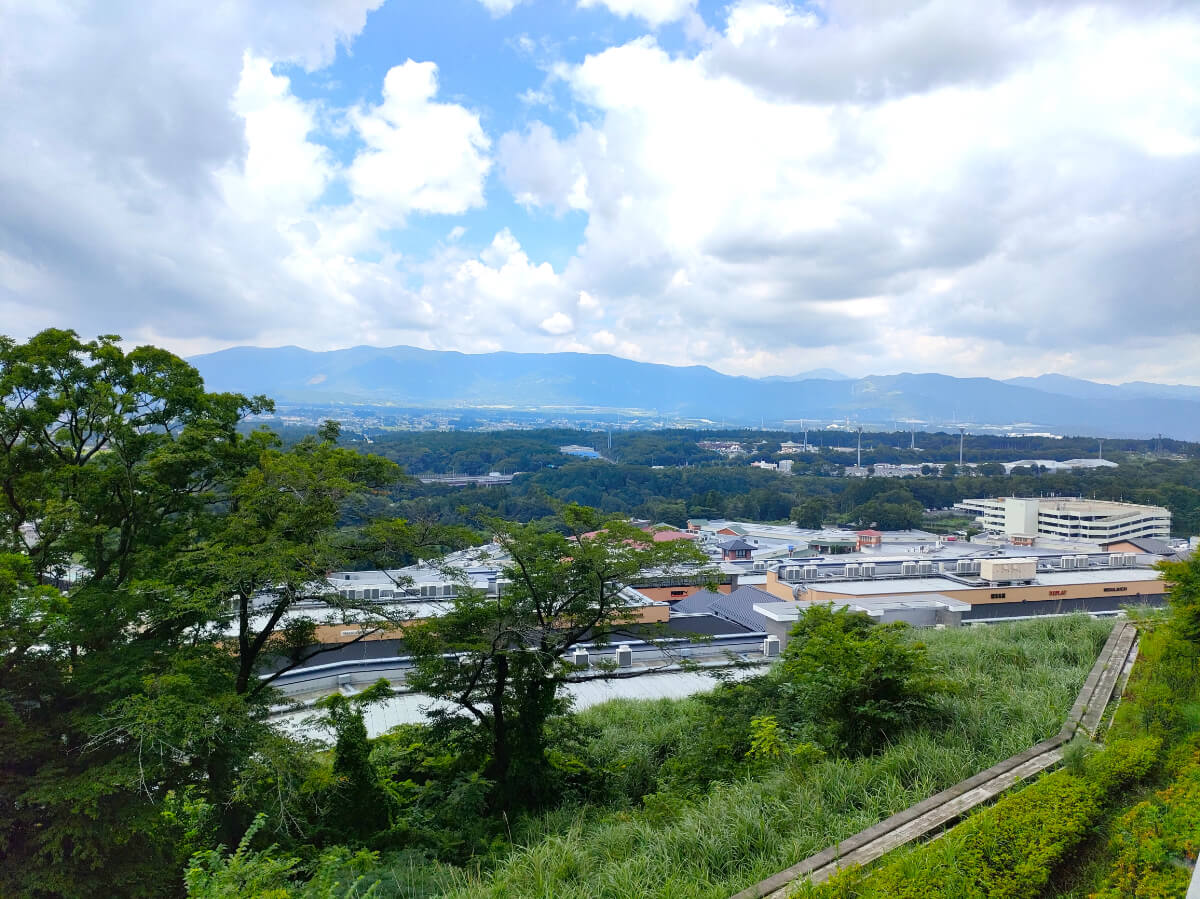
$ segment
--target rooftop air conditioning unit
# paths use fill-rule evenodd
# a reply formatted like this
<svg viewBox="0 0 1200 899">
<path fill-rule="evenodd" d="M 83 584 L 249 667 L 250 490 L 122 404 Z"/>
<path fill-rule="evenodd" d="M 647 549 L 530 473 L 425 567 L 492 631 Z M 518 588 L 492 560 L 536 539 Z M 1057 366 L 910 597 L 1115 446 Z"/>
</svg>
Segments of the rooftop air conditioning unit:
<svg viewBox="0 0 1200 899">
<path fill-rule="evenodd" d="M 901 562 L 901 570 L 900 572 L 902 576 L 915 576 L 918 572 L 918 567 L 916 562 L 910 561 Z"/>
<path fill-rule="evenodd" d="M 1089 567 L 1089 557 L 1085 554 L 1078 554 L 1075 556 L 1076 562 L 1076 568 L 1085 568 Z"/>
<path fill-rule="evenodd" d="M 752 569 L 756 572 L 765 572 L 767 569 L 767 565 L 765 561 L 755 561 L 752 565 Z"/>
<path fill-rule="evenodd" d="M 1111 567 L 1120 567 L 1124 565 L 1124 556 L 1120 553 L 1110 553 L 1107 558 L 1107 564 Z"/>
<path fill-rule="evenodd" d="M 1076 567 L 1075 558 L 1074 556 L 1062 556 L 1059 562 L 1059 567 L 1064 570 L 1068 569 L 1072 569 Z"/>
<path fill-rule="evenodd" d="M 1124 564 L 1128 567 L 1134 567 L 1136 563 L 1136 553 L 1123 553 L 1124 560 Z"/>
<path fill-rule="evenodd" d="M 508 593 L 512 586 L 512 581 L 505 578 L 498 578 L 495 583 L 496 590 L 495 593 L 496 596 L 502 596 Z"/>
<path fill-rule="evenodd" d="M 803 576 L 805 580 L 816 580 L 819 576 L 819 570 L 817 566 L 812 565 L 810 566 L 804 566 L 803 571 Z"/>
<path fill-rule="evenodd" d="M 861 566 L 857 564 L 849 564 L 845 566 L 844 575 L 848 578 L 856 578 L 861 576 Z"/>
<path fill-rule="evenodd" d="M 869 563 L 863 563 L 861 566 L 861 573 L 863 578 L 873 578 L 876 573 L 876 567 L 875 563 L 871 562 Z"/>
<path fill-rule="evenodd" d="M 918 563 L 918 573 L 921 575 L 931 575 L 933 572 L 933 563 L 929 561 L 922 561 Z"/>
</svg>

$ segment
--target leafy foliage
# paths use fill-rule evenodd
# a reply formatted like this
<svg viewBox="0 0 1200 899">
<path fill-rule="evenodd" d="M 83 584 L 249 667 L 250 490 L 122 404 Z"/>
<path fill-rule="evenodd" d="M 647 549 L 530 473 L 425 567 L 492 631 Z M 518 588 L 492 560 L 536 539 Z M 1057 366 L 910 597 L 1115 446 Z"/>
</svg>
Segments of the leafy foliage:
<svg viewBox="0 0 1200 899">
<path fill-rule="evenodd" d="M 828 747 L 862 753 L 883 744 L 901 730 L 929 722 L 936 715 L 938 694 L 950 690 L 950 685 L 936 676 L 923 644 L 905 640 L 904 625 L 874 625 L 867 615 L 814 603 L 796 623 L 783 657 L 782 676 L 787 679 L 786 696 Z"/>
<path fill-rule="evenodd" d="M 1080 776 L 1064 769 L 1046 776 L 977 813 L 941 839 L 918 848 L 865 876 L 861 870 L 850 868 L 820 887 L 801 889 L 799 896 L 918 899 L 1008 897 L 1033 899 L 1041 895 L 1055 866 L 1082 841 L 1118 788 L 1146 775 L 1155 761 L 1161 742 L 1153 737 L 1112 745 L 1088 759 Z"/>
<path fill-rule="evenodd" d="M 603 516 L 590 509 L 571 505 L 561 510 L 561 524 L 567 534 L 537 525 L 518 525 L 490 519 L 487 524 L 511 561 L 504 568 L 505 583 L 495 596 L 469 588 L 464 578 L 448 613 L 415 624 L 406 631 L 406 642 L 418 668 L 408 681 L 414 689 L 453 703 L 470 714 L 487 734 L 487 764 L 482 776 L 496 784 L 494 803 L 499 810 L 545 804 L 551 767 L 546 751 L 546 721 L 567 708 L 559 690 L 575 669 L 566 658 L 568 648 L 585 638 L 601 643 L 634 620 L 631 607 L 622 594 L 629 579 L 644 570 L 704 561 L 703 555 L 687 541 L 655 542 L 629 522 Z"/>
</svg>

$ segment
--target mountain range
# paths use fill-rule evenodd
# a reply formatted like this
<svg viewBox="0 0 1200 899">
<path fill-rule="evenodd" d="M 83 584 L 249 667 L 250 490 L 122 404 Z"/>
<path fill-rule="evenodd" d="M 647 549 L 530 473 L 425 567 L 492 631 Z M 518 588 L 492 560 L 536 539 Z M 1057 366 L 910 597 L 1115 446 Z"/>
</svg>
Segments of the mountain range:
<svg viewBox="0 0 1200 899">
<path fill-rule="evenodd" d="M 669 366 L 597 354 L 501 352 L 474 354 L 399 346 L 387 348 L 363 346 L 320 353 L 292 346 L 275 348 L 237 347 L 190 358 L 212 390 L 265 393 L 283 404 L 349 403 L 443 409 L 482 408 L 643 410 L 661 419 L 705 419 L 735 423 L 790 420 L 842 421 L 848 418 L 866 425 L 913 421 L 932 428 L 967 423 L 972 430 L 1008 428 L 1103 436 L 1149 437 L 1159 433 L 1182 439 L 1200 439 L 1200 387 L 1136 382 L 1110 385 L 1054 374 L 1005 380 L 955 377 L 931 373 L 851 378 L 826 368 L 789 377 L 754 378 L 722 374 L 704 366 Z"/>
</svg>

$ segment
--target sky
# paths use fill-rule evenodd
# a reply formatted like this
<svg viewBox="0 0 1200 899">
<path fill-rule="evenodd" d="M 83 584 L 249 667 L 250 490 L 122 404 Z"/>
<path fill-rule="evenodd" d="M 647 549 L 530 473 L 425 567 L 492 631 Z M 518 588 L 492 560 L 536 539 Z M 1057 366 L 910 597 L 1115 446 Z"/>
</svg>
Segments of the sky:
<svg viewBox="0 0 1200 899">
<path fill-rule="evenodd" d="M 854 376 L 919 370 L 989 378 L 1059 372 L 1103 381 L 1200 382 L 1200 3 L 1141 0 L 1090 4 L 1068 0 L 813 0 L 240 0 L 233 2 L 0 0 L 0 332 L 22 339 L 47 326 L 114 335 L 188 355 L 236 345 L 295 345 L 321 350 L 366 344 L 469 351 L 591 352 L 763 377 L 830 367 Z"/>
</svg>

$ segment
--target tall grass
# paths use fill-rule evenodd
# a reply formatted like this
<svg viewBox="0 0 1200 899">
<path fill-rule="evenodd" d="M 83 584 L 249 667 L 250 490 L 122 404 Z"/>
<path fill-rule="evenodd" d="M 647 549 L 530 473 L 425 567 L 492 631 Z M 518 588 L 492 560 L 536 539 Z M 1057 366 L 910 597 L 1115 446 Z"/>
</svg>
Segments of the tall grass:
<svg viewBox="0 0 1200 899">
<path fill-rule="evenodd" d="M 517 831 L 518 846 L 489 872 L 459 874 L 450 897 L 545 897 L 591 899 L 725 897 L 1056 732 L 1112 625 L 1081 616 L 981 628 L 913 633 L 928 645 L 931 657 L 960 689 L 944 700 L 945 724 L 910 733 L 873 756 L 855 759 L 829 758 L 805 769 L 784 763 L 758 776 L 717 784 L 705 797 L 692 801 L 670 796 L 645 808 L 568 808 L 522 822 Z M 638 795 L 637 786 L 651 784 L 658 760 L 646 756 L 679 744 L 700 714 L 695 700 L 647 702 L 618 701 L 584 712 L 580 721 L 599 732 L 592 745 L 610 759 L 625 762 L 630 795 Z"/>
</svg>

